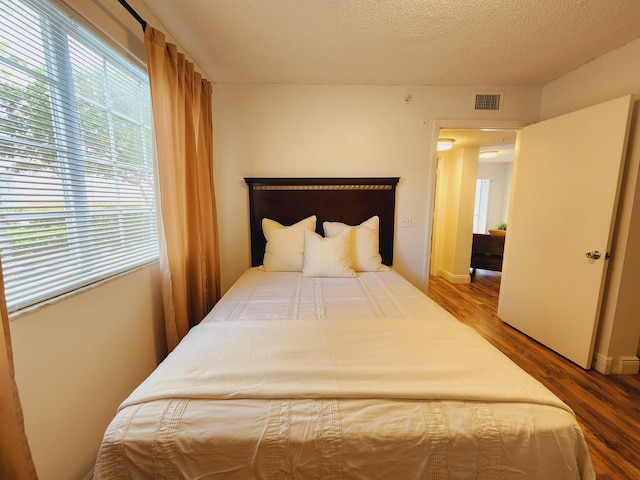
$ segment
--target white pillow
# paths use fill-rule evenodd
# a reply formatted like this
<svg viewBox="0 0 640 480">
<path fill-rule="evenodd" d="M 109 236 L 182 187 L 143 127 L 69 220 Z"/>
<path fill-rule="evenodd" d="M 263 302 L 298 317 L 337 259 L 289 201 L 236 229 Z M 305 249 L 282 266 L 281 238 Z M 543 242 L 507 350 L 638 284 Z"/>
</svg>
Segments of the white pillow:
<svg viewBox="0 0 640 480">
<path fill-rule="evenodd" d="M 351 229 L 349 228 L 332 238 L 324 238 L 316 233 L 309 230 L 304 231 L 304 260 L 302 276 L 307 277 L 355 277 L 357 274 L 351 267 L 350 243 Z"/>
<path fill-rule="evenodd" d="M 267 241 L 263 261 L 263 269 L 266 271 L 302 271 L 304 250 L 304 232 L 308 230 L 314 231 L 316 226 L 316 216 L 313 215 L 290 226 L 284 226 L 273 220 L 266 218 L 262 218 L 262 223 L 263 233 Z"/>
<path fill-rule="evenodd" d="M 355 271 L 387 271 L 388 267 L 383 264 L 379 250 L 379 216 L 374 216 L 358 225 L 351 227 L 352 231 L 351 246 L 352 266 Z M 350 226 L 339 222 L 323 222 L 323 229 L 326 237 L 334 237 Z"/>
</svg>

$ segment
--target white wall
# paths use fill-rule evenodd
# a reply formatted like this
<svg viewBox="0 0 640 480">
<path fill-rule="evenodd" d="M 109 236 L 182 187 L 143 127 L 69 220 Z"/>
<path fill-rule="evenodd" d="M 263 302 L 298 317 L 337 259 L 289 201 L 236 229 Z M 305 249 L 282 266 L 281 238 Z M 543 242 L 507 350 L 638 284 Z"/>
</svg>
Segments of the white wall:
<svg viewBox="0 0 640 480">
<path fill-rule="evenodd" d="M 547 119 L 629 94 L 640 94 L 640 88 L 640 38 L 581 67 L 544 86 L 540 113 L 541 120 Z"/>
<path fill-rule="evenodd" d="M 86 290 L 12 319 L 10 324 L 17 384 L 24 413 L 26 431 L 40 480 L 81 480 L 92 468 L 101 438 L 118 405 L 153 368 L 164 355 L 164 325 L 158 264 L 154 263 L 129 274 Z M 99 2 L 80 0 L 69 0 L 125 49 L 139 58 L 144 57 L 141 27 L 116 1 L 106 6 Z M 132 0 L 132 5 L 150 21 L 153 17 L 138 0 Z"/>
<path fill-rule="evenodd" d="M 637 294 L 640 282 L 640 208 L 640 120 L 639 116 L 640 102 L 635 102 L 635 120 L 632 125 L 624 175 L 621 187 L 621 194 L 611 250 L 607 280 L 595 349 L 595 368 L 602 373 L 638 373 L 640 362 L 637 355 L 640 336 L 640 299 Z"/>
<path fill-rule="evenodd" d="M 439 154 L 437 189 L 437 196 L 434 211 L 435 218 L 432 251 L 432 274 L 445 277 L 450 283 L 471 283 L 470 270 L 471 251 L 473 234 L 473 220 L 478 163 L 479 147 L 468 147 L 458 148 Z"/>
<path fill-rule="evenodd" d="M 82 479 L 92 466 L 103 434 L 118 405 L 155 367 L 166 351 L 163 346 L 162 312 L 158 266 L 157 262 L 149 266 L 38 309 L 12 320 L 10 325 L 17 383 L 24 413 L 26 432 L 40 479 Z"/>
<path fill-rule="evenodd" d="M 480 113 L 473 111 L 473 96 L 478 87 L 273 85 L 239 85 L 217 84 L 214 89 L 214 177 L 218 207 L 222 260 L 222 286 L 224 292 L 250 264 L 247 191 L 243 177 L 297 176 L 399 176 L 396 217 L 412 216 L 412 228 L 396 228 L 394 267 L 419 288 L 424 287 L 430 242 L 431 216 L 433 197 L 435 146 L 438 122 L 451 119 L 473 123 L 484 120 L 486 125 L 508 120 L 527 122 L 536 120 L 541 90 L 532 87 L 504 89 L 505 106 L 502 112 Z M 420 129 L 420 118 L 427 119 L 427 129 Z M 406 105 L 405 95 L 411 95 L 412 101 Z"/>
</svg>

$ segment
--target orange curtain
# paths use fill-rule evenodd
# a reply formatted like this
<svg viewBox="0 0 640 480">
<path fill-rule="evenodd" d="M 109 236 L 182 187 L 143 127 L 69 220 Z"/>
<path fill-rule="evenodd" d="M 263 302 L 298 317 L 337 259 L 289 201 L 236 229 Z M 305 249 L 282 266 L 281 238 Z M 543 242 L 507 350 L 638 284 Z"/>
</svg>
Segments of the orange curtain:
<svg viewBox="0 0 640 480">
<path fill-rule="evenodd" d="M 0 263 L 0 315 L 2 319 L 1 339 L 0 366 L 0 479 L 22 480 L 37 479 L 36 471 L 32 459 L 24 428 L 23 416 L 14 375 L 13 359 L 7 310 L 4 292 L 4 284 L 2 276 L 2 269 Z"/>
<path fill-rule="evenodd" d="M 212 129 L 212 84 L 195 72 L 193 64 L 185 60 L 184 55 L 177 52 L 176 46 L 165 42 L 165 35 L 148 25 L 145 30 L 145 47 L 150 84 L 157 153 L 160 202 L 164 241 L 161 247 L 161 267 L 163 271 L 163 293 L 168 351 L 172 350 L 184 335 L 208 313 L 220 297 L 220 284 L 218 238 L 212 168 L 213 152 Z"/>
</svg>

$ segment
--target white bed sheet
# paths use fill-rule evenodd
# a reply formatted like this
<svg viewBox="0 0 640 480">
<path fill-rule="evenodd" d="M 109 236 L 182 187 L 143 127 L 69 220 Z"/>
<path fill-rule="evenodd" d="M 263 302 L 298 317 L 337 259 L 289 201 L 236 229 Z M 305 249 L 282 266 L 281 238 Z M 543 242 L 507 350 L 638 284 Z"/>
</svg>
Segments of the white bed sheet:
<svg viewBox="0 0 640 480">
<path fill-rule="evenodd" d="M 95 468 L 95 479 L 132 478 L 181 478 L 242 479 L 261 478 L 464 479 L 595 479 L 584 439 L 572 413 L 559 400 L 554 407 L 538 403 L 424 399 L 306 398 L 249 398 L 209 400 L 178 395 L 141 402 L 133 395 L 123 406 L 106 431 Z M 455 319 L 393 271 L 360 274 L 357 278 L 341 279 L 303 278 L 294 273 L 268 273 L 250 268 L 203 322 L 281 320 L 395 319 L 418 319 L 459 326 Z M 550 393 L 538 384 L 542 398 Z M 486 341 L 477 336 L 485 349 Z"/>
</svg>

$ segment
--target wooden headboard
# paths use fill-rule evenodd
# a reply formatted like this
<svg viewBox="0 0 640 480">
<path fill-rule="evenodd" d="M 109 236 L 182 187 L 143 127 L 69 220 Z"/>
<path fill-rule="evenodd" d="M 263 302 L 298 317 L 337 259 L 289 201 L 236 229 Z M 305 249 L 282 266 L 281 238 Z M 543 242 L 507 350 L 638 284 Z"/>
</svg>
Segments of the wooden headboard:
<svg viewBox="0 0 640 480">
<path fill-rule="evenodd" d="M 317 215 L 317 233 L 322 234 L 322 223 L 326 221 L 342 222 L 351 225 L 357 225 L 375 215 L 380 217 L 380 252 L 383 264 L 391 266 L 393 262 L 393 253 L 395 205 L 395 192 L 399 177 L 372 178 L 244 178 L 249 187 L 250 226 L 252 266 L 262 265 L 266 242 L 262 229 L 262 218 L 269 218 L 285 225 L 291 225 L 311 215 Z"/>
</svg>

